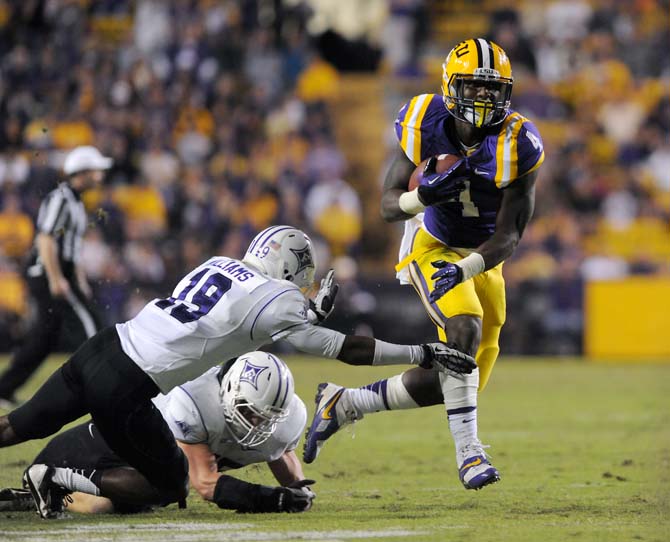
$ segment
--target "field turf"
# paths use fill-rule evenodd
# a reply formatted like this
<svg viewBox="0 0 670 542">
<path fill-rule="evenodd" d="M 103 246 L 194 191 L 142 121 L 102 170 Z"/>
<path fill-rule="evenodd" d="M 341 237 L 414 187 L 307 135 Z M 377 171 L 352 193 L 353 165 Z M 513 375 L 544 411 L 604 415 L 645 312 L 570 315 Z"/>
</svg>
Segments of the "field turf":
<svg viewBox="0 0 670 542">
<path fill-rule="evenodd" d="M 597 364 L 576 360 L 518 359 L 504 358 L 499 361 L 489 386 L 480 399 L 480 438 L 489 445 L 493 463 L 501 471 L 502 481 L 479 492 L 464 491 L 458 480 L 446 416 L 441 407 L 371 415 L 332 438 L 314 464 L 305 466 L 305 475 L 318 481 L 314 488 L 318 496 L 312 511 L 297 515 L 243 515 L 222 511 L 192 493 L 185 511 L 173 506 L 140 516 L 86 516 L 73 514 L 68 520 L 44 521 L 31 512 L 0 513 L 0 541 L 86 540 L 91 541 L 204 541 L 365 540 L 546 542 L 551 541 L 642 541 L 667 542 L 670 536 L 670 364 Z M 314 392 L 318 383 L 327 379 L 344 385 L 362 385 L 396 373 L 398 368 L 354 368 L 336 362 L 300 357 L 287 358 L 311 418 Z M 22 471 L 40 448 L 40 441 L 0 450 L 0 486 L 19 486 Z M 240 478 L 272 484 L 271 474 L 263 464 L 238 471 Z M 32 389 L 58 365 L 52 359 L 32 381 Z"/>
</svg>

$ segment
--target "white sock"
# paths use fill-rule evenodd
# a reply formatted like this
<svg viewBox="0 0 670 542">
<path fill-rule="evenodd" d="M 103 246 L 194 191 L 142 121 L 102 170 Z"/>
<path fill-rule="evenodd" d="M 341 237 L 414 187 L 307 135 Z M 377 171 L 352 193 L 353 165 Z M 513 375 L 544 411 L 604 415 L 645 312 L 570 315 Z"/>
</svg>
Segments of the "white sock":
<svg viewBox="0 0 670 542">
<path fill-rule="evenodd" d="M 360 388 L 349 388 L 344 392 L 343 397 L 351 406 L 355 410 L 359 420 L 364 414 L 388 410 L 396 410 L 403 409 L 418 408 L 417 404 L 408 393 L 402 382 L 402 375 L 397 375 L 390 378 L 381 380 Z"/>
<path fill-rule="evenodd" d="M 77 491 L 98 496 L 100 495 L 100 490 L 88 477 L 83 474 L 83 470 L 77 470 L 69 468 L 55 468 L 55 471 L 52 477 L 53 482 L 70 491 Z M 93 469 L 91 476 L 96 472 Z"/>
<path fill-rule="evenodd" d="M 477 441 L 477 411 L 475 406 L 470 410 L 465 412 L 457 411 L 448 413 L 448 417 L 449 425 L 457 453 L 457 464 L 460 465 L 465 458 L 461 452 L 465 445 L 472 442 Z"/>
<path fill-rule="evenodd" d="M 476 369 L 469 375 L 458 375 L 451 373 L 440 373 L 440 380 L 446 409 L 449 420 L 449 425 L 456 449 L 456 461 L 459 466 L 463 459 L 461 451 L 465 446 L 478 440 L 477 429 L 477 393 L 479 377 L 479 373 Z"/>
</svg>

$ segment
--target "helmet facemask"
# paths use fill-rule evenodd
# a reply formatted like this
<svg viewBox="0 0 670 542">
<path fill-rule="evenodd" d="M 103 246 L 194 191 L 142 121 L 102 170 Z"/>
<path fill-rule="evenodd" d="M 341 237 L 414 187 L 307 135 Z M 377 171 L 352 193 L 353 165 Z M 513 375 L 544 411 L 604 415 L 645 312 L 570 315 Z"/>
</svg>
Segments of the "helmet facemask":
<svg viewBox="0 0 670 542">
<path fill-rule="evenodd" d="M 442 68 L 442 91 L 444 103 L 449 113 L 457 119 L 478 128 L 494 126 L 504 120 L 509 111 L 513 84 L 512 69 L 508 56 L 500 46 L 489 40 L 482 38 L 472 38 L 460 42 L 448 53 Z"/>
<path fill-rule="evenodd" d="M 446 86 L 443 82 L 443 95 L 445 106 L 454 117 L 475 127 L 482 128 L 496 125 L 503 121 L 510 107 L 512 87 L 512 79 L 500 77 L 496 70 L 482 68 L 475 70 L 475 74 L 452 74 Z M 489 90 L 489 96 L 495 96 L 493 100 L 485 100 L 475 97 L 469 98 L 465 96 L 468 86 L 484 87 Z M 478 91 L 471 91 L 473 94 Z"/>
<path fill-rule="evenodd" d="M 233 438 L 244 447 L 257 447 L 268 440 L 282 421 L 289 415 L 289 406 L 294 395 L 294 383 L 292 375 L 285 363 L 274 355 L 264 352 L 252 352 L 239 357 L 230 367 L 222 378 L 219 394 L 223 414 Z"/>
<path fill-rule="evenodd" d="M 288 415 L 287 409 L 268 407 L 261 410 L 243 397 L 238 397 L 233 401 L 232 408 L 228 409 L 224 408 L 224 416 L 234 437 L 240 445 L 248 447 L 256 447 L 267 441 L 276 429 L 278 423 L 285 419 Z"/>
</svg>

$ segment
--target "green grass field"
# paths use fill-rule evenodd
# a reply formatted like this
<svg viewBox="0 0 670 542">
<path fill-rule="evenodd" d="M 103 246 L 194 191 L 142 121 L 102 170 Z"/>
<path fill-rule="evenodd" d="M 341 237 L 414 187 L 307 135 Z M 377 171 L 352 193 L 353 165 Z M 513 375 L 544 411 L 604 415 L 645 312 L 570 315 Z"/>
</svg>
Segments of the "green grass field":
<svg viewBox="0 0 670 542">
<path fill-rule="evenodd" d="M 371 415 L 329 440 L 315 464 L 305 466 L 306 475 L 319 481 L 314 487 L 318 497 L 312 511 L 299 515 L 242 515 L 222 511 L 191 493 L 186 511 L 173 506 L 148 514 L 134 517 L 73 515 L 68 520 L 44 521 L 33 513 L 1 513 L 0 540 L 164 541 L 385 540 L 437 541 L 669 541 L 670 533 L 670 364 L 592 364 L 574 360 L 501 359 L 480 402 L 480 438 L 489 444 L 493 462 L 500 469 L 503 481 L 480 492 L 465 491 L 459 482 L 445 413 L 441 407 Z M 394 368 L 354 368 L 335 362 L 291 356 L 287 359 L 296 379 L 296 387 L 312 415 L 316 384 L 327 379 L 344 385 L 362 385 L 397 372 Z M 0 450 L 0 486 L 19 486 L 22 470 L 40 449 L 40 442 Z M 236 473 L 247 480 L 273 483 L 267 467 L 261 464 Z M 52 360 L 32 382 L 35 386 L 57 366 Z"/>
</svg>

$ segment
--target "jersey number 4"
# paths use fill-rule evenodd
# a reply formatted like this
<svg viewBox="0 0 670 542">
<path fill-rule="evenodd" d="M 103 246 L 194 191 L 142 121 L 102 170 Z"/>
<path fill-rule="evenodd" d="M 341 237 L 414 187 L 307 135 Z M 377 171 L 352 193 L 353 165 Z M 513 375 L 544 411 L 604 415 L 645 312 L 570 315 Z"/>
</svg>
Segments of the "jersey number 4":
<svg viewBox="0 0 670 542">
<path fill-rule="evenodd" d="M 221 274 L 205 268 L 191 277 L 189 282 L 179 293 L 176 297 L 171 297 L 157 301 L 156 305 L 161 309 L 168 311 L 170 315 L 183 323 L 193 322 L 210 312 L 215 305 L 232 286 L 231 280 Z M 207 273 L 211 273 L 205 281 L 201 281 Z M 195 290 L 200 282 L 200 286 Z"/>
</svg>

